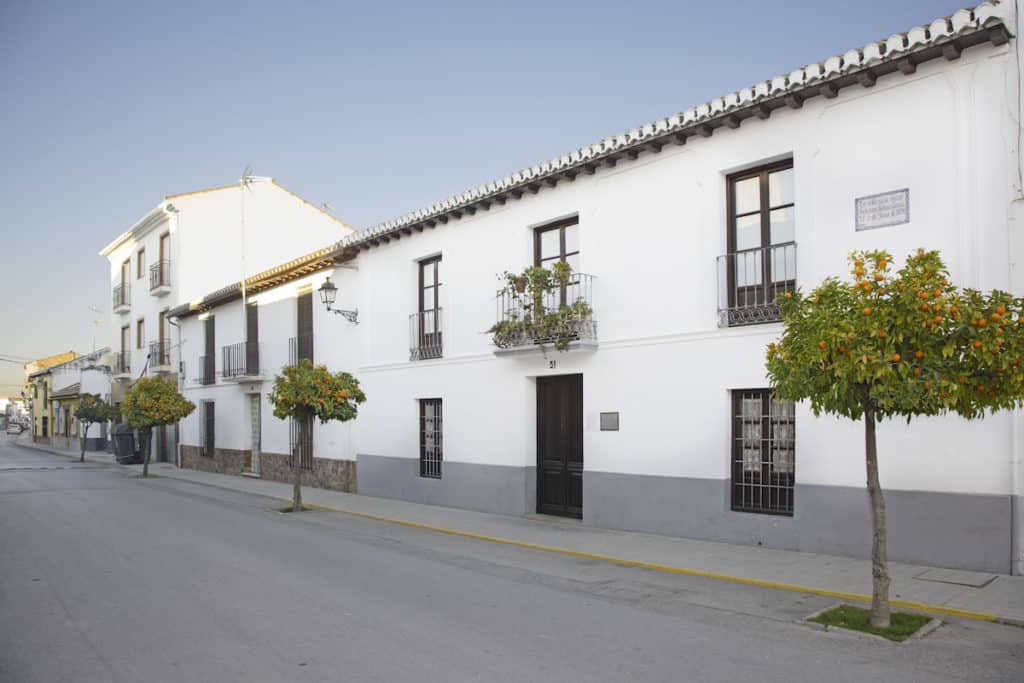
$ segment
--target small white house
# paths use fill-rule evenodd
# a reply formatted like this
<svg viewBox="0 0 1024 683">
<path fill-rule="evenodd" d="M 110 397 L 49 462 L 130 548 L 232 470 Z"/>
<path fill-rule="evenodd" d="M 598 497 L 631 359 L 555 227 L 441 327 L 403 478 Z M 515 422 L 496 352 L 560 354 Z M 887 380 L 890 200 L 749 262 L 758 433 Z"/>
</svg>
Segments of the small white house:
<svg viewBox="0 0 1024 683">
<path fill-rule="evenodd" d="M 247 177 L 243 183 L 168 196 L 134 225 L 99 252 L 109 261 L 112 298 L 111 319 L 116 334 L 112 389 L 108 390 L 116 404 L 132 381 L 145 374 L 163 374 L 181 378 L 194 369 L 182 366 L 182 340 L 167 313 L 173 307 L 197 299 L 227 282 L 270 267 L 352 233 L 351 228 L 269 178 Z M 155 460 L 175 462 L 176 444 L 174 430 L 156 429 Z M 239 321 L 239 335 L 244 332 Z"/>
<path fill-rule="evenodd" d="M 823 417 L 771 397 L 764 365 L 765 347 L 782 332 L 773 296 L 844 272 L 850 250 L 884 248 L 900 257 L 919 247 L 941 251 L 958 285 L 1024 293 L 1024 203 L 1021 192 L 1018 19 L 1011 3 L 989 2 L 726 95 L 480 186 L 250 277 L 213 283 L 170 312 L 180 324 L 188 395 L 202 407 L 181 424 L 183 465 L 285 479 L 287 454 L 311 439 L 316 483 L 367 494 L 513 514 L 541 513 L 581 518 L 588 525 L 815 552 L 869 556 L 871 538 L 860 425 Z M 1023 571 L 1024 415 L 1004 413 L 972 423 L 951 417 L 883 424 L 879 430 L 880 468 L 889 510 L 890 558 L 899 561 L 1000 572 Z M 311 435 L 272 417 L 266 398 L 274 373 L 299 356 L 357 375 L 368 397 L 355 423 L 312 427 Z M 574 267 L 569 284 L 557 290 L 561 302 L 582 302 L 564 353 L 530 339 L 504 338 L 498 347 L 487 330 L 523 312 L 498 274 L 561 261 Z M 334 308 L 357 313 L 358 325 L 326 309 L 318 295 L 328 276 L 338 289 Z M 229 348 L 247 339 L 258 342 L 258 360 Z M 199 358 L 217 358 L 213 373 Z"/>
</svg>

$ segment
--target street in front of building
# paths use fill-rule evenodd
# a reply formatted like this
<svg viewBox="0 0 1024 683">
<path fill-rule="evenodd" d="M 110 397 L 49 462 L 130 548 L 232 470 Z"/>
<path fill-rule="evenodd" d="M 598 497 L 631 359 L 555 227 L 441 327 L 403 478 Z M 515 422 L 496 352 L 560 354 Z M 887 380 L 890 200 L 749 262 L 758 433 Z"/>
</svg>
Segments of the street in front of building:
<svg viewBox="0 0 1024 683">
<path fill-rule="evenodd" d="M 139 479 L 132 470 L 71 459 L 25 448 L 13 437 L 4 437 L 0 449 L 0 602 L 0 679 L 14 681 L 537 681 L 717 680 L 864 681 L 1019 680 L 1024 649 L 1024 630 L 1012 626 L 951 618 L 933 634 L 898 645 L 868 636 L 819 630 L 801 622 L 807 615 L 835 603 L 835 599 L 644 570 L 464 538 L 323 511 L 282 515 L 279 500 L 166 478 Z"/>
</svg>

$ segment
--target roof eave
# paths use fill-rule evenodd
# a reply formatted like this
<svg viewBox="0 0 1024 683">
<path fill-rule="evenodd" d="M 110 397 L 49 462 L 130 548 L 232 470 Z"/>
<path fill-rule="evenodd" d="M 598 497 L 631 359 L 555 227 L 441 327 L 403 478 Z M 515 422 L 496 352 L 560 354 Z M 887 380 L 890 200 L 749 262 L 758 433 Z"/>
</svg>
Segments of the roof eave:
<svg viewBox="0 0 1024 683">
<path fill-rule="evenodd" d="M 554 187 L 562 180 L 573 181 L 579 175 L 593 175 L 599 168 L 615 166 L 621 159 L 635 160 L 642 154 L 659 152 L 668 145 L 683 145 L 691 137 L 711 137 L 718 128 L 739 128 L 744 120 L 755 117 L 765 119 L 778 109 L 802 107 L 804 102 L 816 97 L 835 98 L 842 89 L 852 86 L 872 87 L 880 77 L 896 72 L 913 75 L 918 65 L 941 57 L 957 60 L 963 50 L 989 41 L 996 46 L 1005 44 L 1012 35 L 1001 17 L 994 15 L 983 17 L 979 11 L 986 4 L 972 10 L 964 10 L 928 25 L 823 61 L 717 99 L 676 115 L 655 122 L 510 175 L 394 220 L 379 224 L 338 241 L 337 249 L 358 252 L 449 221 L 530 194 L 535 194 L 545 187 Z M 976 25 L 955 21 L 962 12 L 967 12 Z M 950 35 L 936 37 L 944 21 Z M 914 42 L 918 31 L 928 36 L 925 42 Z M 903 45 L 891 44 L 901 38 Z"/>
</svg>

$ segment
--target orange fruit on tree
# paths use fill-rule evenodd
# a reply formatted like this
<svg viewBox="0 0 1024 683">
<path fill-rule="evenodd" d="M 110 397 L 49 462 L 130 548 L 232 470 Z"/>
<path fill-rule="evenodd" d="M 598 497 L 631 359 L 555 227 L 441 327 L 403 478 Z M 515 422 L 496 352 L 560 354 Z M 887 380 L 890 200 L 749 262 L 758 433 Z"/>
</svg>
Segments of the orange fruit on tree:
<svg viewBox="0 0 1024 683">
<path fill-rule="evenodd" d="M 980 348 L 983 346 L 983 342 L 980 340 L 975 340 L 973 343 L 974 348 Z"/>
<path fill-rule="evenodd" d="M 922 373 L 922 372 L 921 368 L 917 367 L 915 367 L 914 370 L 914 375 L 919 377 Z"/>
<path fill-rule="evenodd" d="M 894 353 L 890 358 L 891 361 L 896 363 L 900 362 L 902 356 L 898 353 Z M 880 333 L 880 337 L 881 335 L 883 333 Z"/>
<path fill-rule="evenodd" d="M 864 315 L 871 315 L 873 309 L 870 307 L 865 307 L 863 310 Z"/>
<path fill-rule="evenodd" d="M 822 341 L 819 341 L 818 346 L 821 351 L 824 351 L 826 347 L 826 343 L 824 340 L 820 340 Z"/>
<path fill-rule="evenodd" d="M 915 358 L 920 359 L 924 358 L 924 352 L 920 350 L 918 350 L 915 354 Z"/>
</svg>

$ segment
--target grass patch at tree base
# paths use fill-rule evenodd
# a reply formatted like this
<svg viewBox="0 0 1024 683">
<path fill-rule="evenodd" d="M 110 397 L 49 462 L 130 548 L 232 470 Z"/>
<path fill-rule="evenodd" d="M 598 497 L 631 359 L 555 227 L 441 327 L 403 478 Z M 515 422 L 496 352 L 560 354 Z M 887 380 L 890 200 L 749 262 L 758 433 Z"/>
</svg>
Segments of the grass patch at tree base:
<svg viewBox="0 0 1024 683">
<path fill-rule="evenodd" d="M 848 605 L 841 605 L 832 609 L 826 610 L 808 620 L 829 627 L 835 627 L 858 631 L 883 637 L 896 642 L 902 642 L 911 636 L 931 621 L 932 617 L 918 614 L 895 612 L 891 614 L 890 627 L 886 629 L 879 629 L 872 626 L 870 622 L 870 610 Z"/>
<path fill-rule="evenodd" d="M 281 513 L 290 513 L 295 512 L 294 507 L 290 504 L 282 508 L 275 508 L 275 511 Z M 299 511 L 304 512 L 313 511 L 314 508 L 306 506 L 302 506 Z"/>
</svg>

